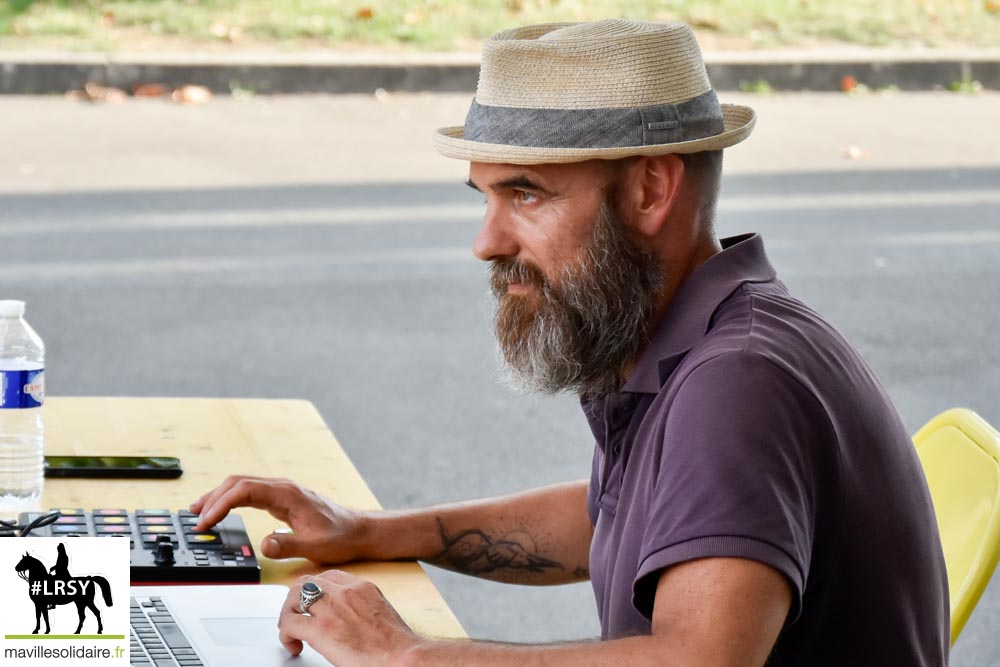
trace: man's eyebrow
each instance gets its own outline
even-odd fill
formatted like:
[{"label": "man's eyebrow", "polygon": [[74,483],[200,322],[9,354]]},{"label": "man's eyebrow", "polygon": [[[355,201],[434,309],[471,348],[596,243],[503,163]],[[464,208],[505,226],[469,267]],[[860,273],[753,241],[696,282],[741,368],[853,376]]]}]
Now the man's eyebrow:
[{"label": "man's eyebrow", "polygon": [[544,193],[549,193],[548,190],[526,176],[519,175],[493,183],[492,187],[496,189],[518,189],[531,190]]},{"label": "man's eyebrow", "polygon": [[[552,194],[549,190],[524,175],[518,175],[512,177],[494,182],[488,188],[492,190],[517,189],[529,190],[547,194]],[[478,191],[482,192],[481,188],[470,179],[466,181],[466,185]]]}]

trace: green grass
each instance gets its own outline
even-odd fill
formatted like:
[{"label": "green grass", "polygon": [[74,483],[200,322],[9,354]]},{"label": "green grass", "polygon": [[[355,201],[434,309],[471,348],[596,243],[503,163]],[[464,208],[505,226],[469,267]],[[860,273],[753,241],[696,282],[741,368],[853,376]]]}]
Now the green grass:
[{"label": "green grass", "polygon": [[978,94],[982,92],[983,88],[982,84],[978,80],[964,79],[963,80],[952,82],[948,88],[953,92],[968,94]]},{"label": "green grass", "polygon": [[0,48],[96,49],[101,50],[275,48],[285,50],[320,48],[399,50],[476,51],[483,39],[496,30],[520,24],[551,21],[577,21],[616,16],[684,21],[695,27],[705,48],[773,48],[843,43],[871,46],[1000,46],[1000,0],[695,0],[470,0],[463,2],[440,0],[111,0],[0,0]]},{"label": "green grass", "polygon": [[768,81],[764,80],[756,80],[752,81],[740,81],[740,88],[741,92],[763,95],[768,95],[773,94],[774,90]]}]

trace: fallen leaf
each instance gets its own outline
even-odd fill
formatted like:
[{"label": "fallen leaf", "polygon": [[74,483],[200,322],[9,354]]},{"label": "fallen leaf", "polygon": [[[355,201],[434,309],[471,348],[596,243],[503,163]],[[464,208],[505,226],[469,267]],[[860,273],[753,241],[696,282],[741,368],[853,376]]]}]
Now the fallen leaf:
[{"label": "fallen leaf", "polygon": [[117,104],[124,103],[127,99],[128,96],[126,92],[120,89],[114,88],[106,88],[103,97],[100,101],[111,104]]},{"label": "fallen leaf", "polygon": [[717,30],[721,27],[719,21],[714,18],[706,16],[699,17],[695,17],[691,19],[690,25],[695,28],[699,28],[709,30]]},{"label": "fallen leaf", "polygon": [[83,92],[89,101],[114,104],[118,104],[127,100],[127,94],[122,90],[117,88],[102,86],[94,82],[88,82],[85,86]]},{"label": "fallen leaf", "polygon": [[841,90],[846,93],[852,92],[858,87],[858,83],[855,77],[848,75],[841,78]]},{"label": "fallen leaf", "polygon": [[370,7],[363,7],[358,9],[355,15],[357,19],[368,20],[373,18],[373,9]]},{"label": "fallen leaf", "polygon": [[842,154],[846,159],[857,160],[869,159],[871,156],[871,152],[857,145],[853,145],[843,149]]},{"label": "fallen leaf", "polygon": [[151,83],[153,84],[137,84],[133,86],[132,90],[134,97],[149,98],[157,98],[166,96],[168,93],[167,87],[162,84]]},{"label": "fallen leaf", "polygon": [[991,14],[1000,14],[1000,1],[996,0],[984,0],[984,7],[987,12]]},{"label": "fallen leaf", "polygon": [[110,26],[115,24],[116,17],[113,11],[109,10],[103,10],[101,13],[101,20],[104,24]]},{"label": "fallen leaf", "polygon": [[186,85],[174,90],[171,95],[171,100],[175,103],[187,105],[203,104],[209,101],[213,96],[211,91],[207,88],[203,86],[191,85]]}]

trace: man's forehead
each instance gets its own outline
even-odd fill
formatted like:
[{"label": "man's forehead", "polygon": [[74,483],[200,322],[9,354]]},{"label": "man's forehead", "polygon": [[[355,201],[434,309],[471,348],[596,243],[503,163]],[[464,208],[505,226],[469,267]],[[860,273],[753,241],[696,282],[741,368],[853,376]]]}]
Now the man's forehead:
[{"label": "man's forehead", "polygon": [[494,183],[507,181],[519,177],[525,177],[544,185],[551,185],[572,180],[583,180],[588,181],[601,176],[606,172],[598,159],[585,162],[567,163],[549,163],[526,165],[502,163],[470,162],[469,179],[471,183],[481,189]]},{"label": "man's forehead", "polygon": [[477,185],[484,186],[494,181],[505,180],[520,175],[536,177],[543,180],[551,171],[545,168],[552,165],[524,165],[500,163],[471,162],[469,166],[469,176]]}]

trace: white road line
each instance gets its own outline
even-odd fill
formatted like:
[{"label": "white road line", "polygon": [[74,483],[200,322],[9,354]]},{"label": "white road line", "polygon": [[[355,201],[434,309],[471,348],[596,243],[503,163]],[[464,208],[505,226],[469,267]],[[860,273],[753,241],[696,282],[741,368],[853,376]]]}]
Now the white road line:
[{"label": "white road line", "polygon": [[[145,276],[187,274],[205,275],[242,272],[300,271],[310,269],[328,269],[336,267],[412,263],[478,263],[469,247],[430,247],[354,253],[294,253],[260,256],[216,256],[91,260],[67,260],[14,262],[0,261],[0,280],[14,281],[125,276]],[[891,247],[920,247],[1000,244],[1000,231],[974,230],[973,231],[848,237],[833,239],[800,240],[784,238],[771,238],[766,242],[770,250],[789,250],[810,249],[828,251],[832,248],[865,247],[875,250]]]},{"label": "white road line", "polygon": [[248,257],[236,256],[216,256],[111,260],[0,262],[0,280],[39,280],[87,277],[179,274],[206,274],[239,272],[294,271],[317,267],[415,262],[476,262],[470,248],[437,247],[362,253],[302,253]]},{"label": "white road line", "polygon": [[[36,219],[7,219],[0,208],[0,236],[28,236],[64,232],[150,231],[154,230],[278,228],[288,226],[322,227],[433,223],[461,223],[478,224],[484,212],[483,206],[474,204],[423,204],[416,206],[401,206],[251,210],[181,210],[176,213],[161,212],[111,215],[93,219],[80,217],[70,220]],[[970,190],[946,192],[893,192],[854,194],[839,193],[804,195],[723,197],[719,207],[722,213],[742,213],[786,211],[834,211],[964,205],[1000,205],[1000,188],[993,190]]]}]

